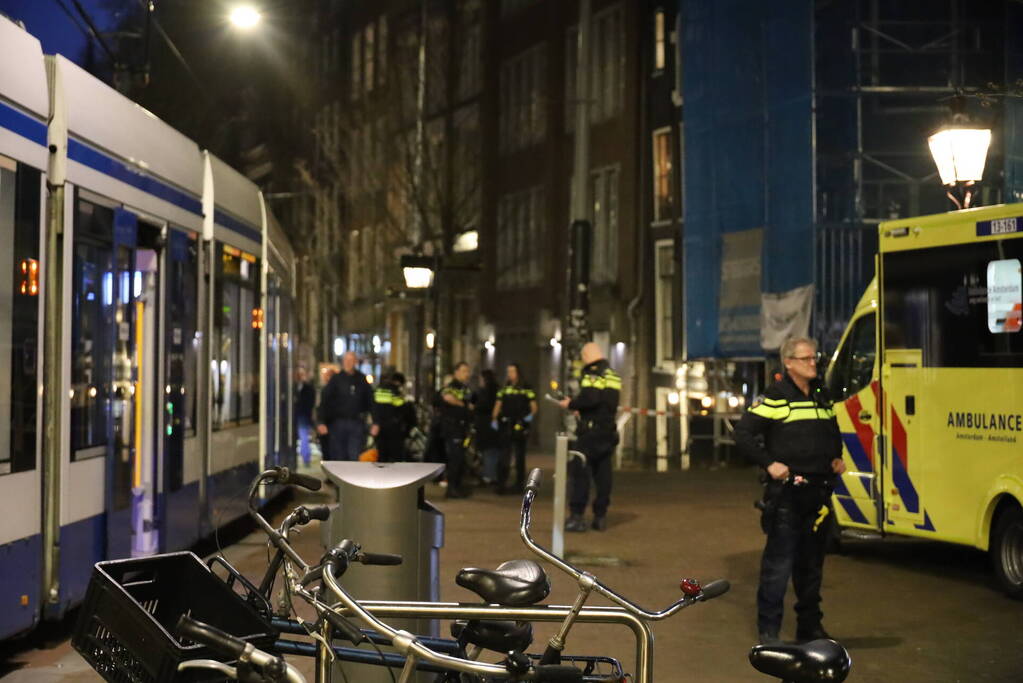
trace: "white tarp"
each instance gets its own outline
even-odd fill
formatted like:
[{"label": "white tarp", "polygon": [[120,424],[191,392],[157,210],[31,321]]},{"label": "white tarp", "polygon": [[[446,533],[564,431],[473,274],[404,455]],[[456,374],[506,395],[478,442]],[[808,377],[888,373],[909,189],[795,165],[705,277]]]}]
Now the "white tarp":
[{"label": "white tarp", "polygon": [[777,350],[788,337],[808,336],[814,292],[814,285],[810,284],[781,293],[765,293],[761,295],[761,309],[760,342],[762,349],[769,351]]}]

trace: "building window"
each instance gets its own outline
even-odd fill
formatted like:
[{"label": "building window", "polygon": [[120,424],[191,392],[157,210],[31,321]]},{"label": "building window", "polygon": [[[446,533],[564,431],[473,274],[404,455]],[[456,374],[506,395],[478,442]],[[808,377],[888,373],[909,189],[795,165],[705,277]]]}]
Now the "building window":
[{"label": "building window", "polygon": [[665,13],[662,8],[658,8],[655,12],[654,19],[654,71],[659,73],[664,70],[666,63],[666,42],[665,19]]},{"label": "building window", "polygon": [[593,228],[591,280],[595,283],[615,283],[618,278],[618,199],[619,169],[615,166],[596,170],[591,173],[591,181],[592,213],[591,218]]},{"label": "building window", "polygon": [[375,84],[375,67],[376,63],[375,44],[375,25],[371,23],[364,28],[364,62],[365,66],[364,75],[364,87],[367,92],[372,90]]},{"label": "building window", "polygon": [[480,89],[482,80],[481,45],[482,27],[478,24],[466,27],[461,46],[461,66],[458,77],[459,99],[467,99],[477,94]]},{"label": "building window", "polygon": [[353,38],[352,47],[351,86],[351,96],[353,100],[358,99],[361,93],[362,85],[362,71],[363,67],[362,54],[362,36],[361,31],[355,34]]},{"label": "building window", "polygon": [[358,230],[354,230],[349,233],[349,247],[347,251],[348,269],[347,268],[348,280],[348,286],[349,300],[354,301],[358,298],[361,278],[360,267],[361,262],[359,244],[360,246],[360,234]]},{"label": "building window", "polygon": [[655,245],[655,277],[656,355],[657,365],[662,366],[674,360],[674,298],[675,252],[672,240],[658,240]]},{"label": "building window", "polygon": [[449,23],[446,17],[436,16],[430,16],[427,28],[428,34],[426,46],[426,105],[429,112],[437,112],[446,105],[448,98],[448,75],[450,38]]},{"label": "building window", "polygon": [[501,67],[500,86],[501,115],[500,120],[500,149],[505,153],[514,151],[542,142],[546,133],[546,105],[545,88],[546,44],[540,44],[503,63]]},{"label": "building window", "polygon": [[[620,3],[597,13],[592,16],[591,48],[589,72],[590,123],[600,123],[620,115],[623,109],[625,46],[623,12]],[[573,27],[568,31],[566,47],[566,128],[571,131],[574,127],[576,96],[577,49],[578,27]]]},{"label": "building window", "polygon": [[387,58],[388,40],[388,20],[386,16],[380,16],[377,34],[377,79],[378,85],[382,85],[386,82],[387,76],[387,68],[388,62]]},{"label": "building window", "polygon": [[508,290],[539,285],[542,278],[542,250],[541,241],[545,232],[544,189],[538,186],[525,191],[507,195],[501,200],[498,211],[497,286],[498,290]]},{"label": "building window", "polygon": [[673,218],[674,196],[672,189],[672,163],[671,132],[670,128],[663,128],[653,132],[653,210],[655,222],[669,221]]}]

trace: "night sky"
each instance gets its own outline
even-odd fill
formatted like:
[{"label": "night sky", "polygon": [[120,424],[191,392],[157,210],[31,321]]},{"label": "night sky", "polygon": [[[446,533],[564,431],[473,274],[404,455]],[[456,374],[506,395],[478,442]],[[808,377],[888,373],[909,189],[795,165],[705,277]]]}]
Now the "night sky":
[{"label": "night sky", "polygon": [[[88,38],[61,7],[66,7],[77,19],[78,15],[72,0],[0,0],[0,12],[13,19],[22,21],[29,32],[41,40],[45,54],[61,54],[76,62],[80,63]],[[101,31],[110,30],[115,22],[112,8],[116,9],[119,1],[103,0],[77,0]],[[137,0],[119,0],[120,4],[129,5]],[[84,29],[86,24],[79,18],[77,23]]]}]

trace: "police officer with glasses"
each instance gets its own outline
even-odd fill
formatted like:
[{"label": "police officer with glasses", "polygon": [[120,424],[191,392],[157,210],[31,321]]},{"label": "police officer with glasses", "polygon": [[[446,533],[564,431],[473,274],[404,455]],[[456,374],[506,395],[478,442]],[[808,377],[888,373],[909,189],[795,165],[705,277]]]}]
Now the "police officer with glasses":
[{"label": "police officer with glasses", "polygon": [[785,371],[782,378],[767,388],[762,398],[755,402],[735,427],[735,440],[740,452],[767,471],[764,498],[758,505],[762,512],[761,525],[767,537],[762,557],[757,602],[758,610],[757,625],[761,644],[778,644],[787,582],[791,578],[796,597],[796,637],[799,642],[831,637],[823,629],[820,592],[828,527],[833,521],[830,499],[835,478],[845,472],[841,437],[828,392],[817,375],[817,344],[811,339],[800,337],[787,340],[779,351]]}]

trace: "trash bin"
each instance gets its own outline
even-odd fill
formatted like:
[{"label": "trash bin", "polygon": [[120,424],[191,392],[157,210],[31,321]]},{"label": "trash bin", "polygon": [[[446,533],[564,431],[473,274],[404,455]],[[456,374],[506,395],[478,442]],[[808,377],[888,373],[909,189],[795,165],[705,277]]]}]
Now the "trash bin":
[{"label": "trash bin", "polygon": [[[443,514],[424,498],[424,485],[443,471],[443,465],[434,463],[390,463],[327,461],[321,464],[328,479],[338,487],[339,505],[332,513],[328,524],[322,525],[324,547],[328,548],[347,538],[359,543],[366,552],[392,553],[404,556],[401,566],[364,566],[353,563],[340,582],[358,600],[439,601],[439,551],[443,544]],[[384,667],[344,663],[344,670],[350,680],[391,682],[391,677]],[[387,620],[390,625],[419,635],[438,635],[438,622],[434,620]],[[335,662],[335,675],[340,675]]]}]

